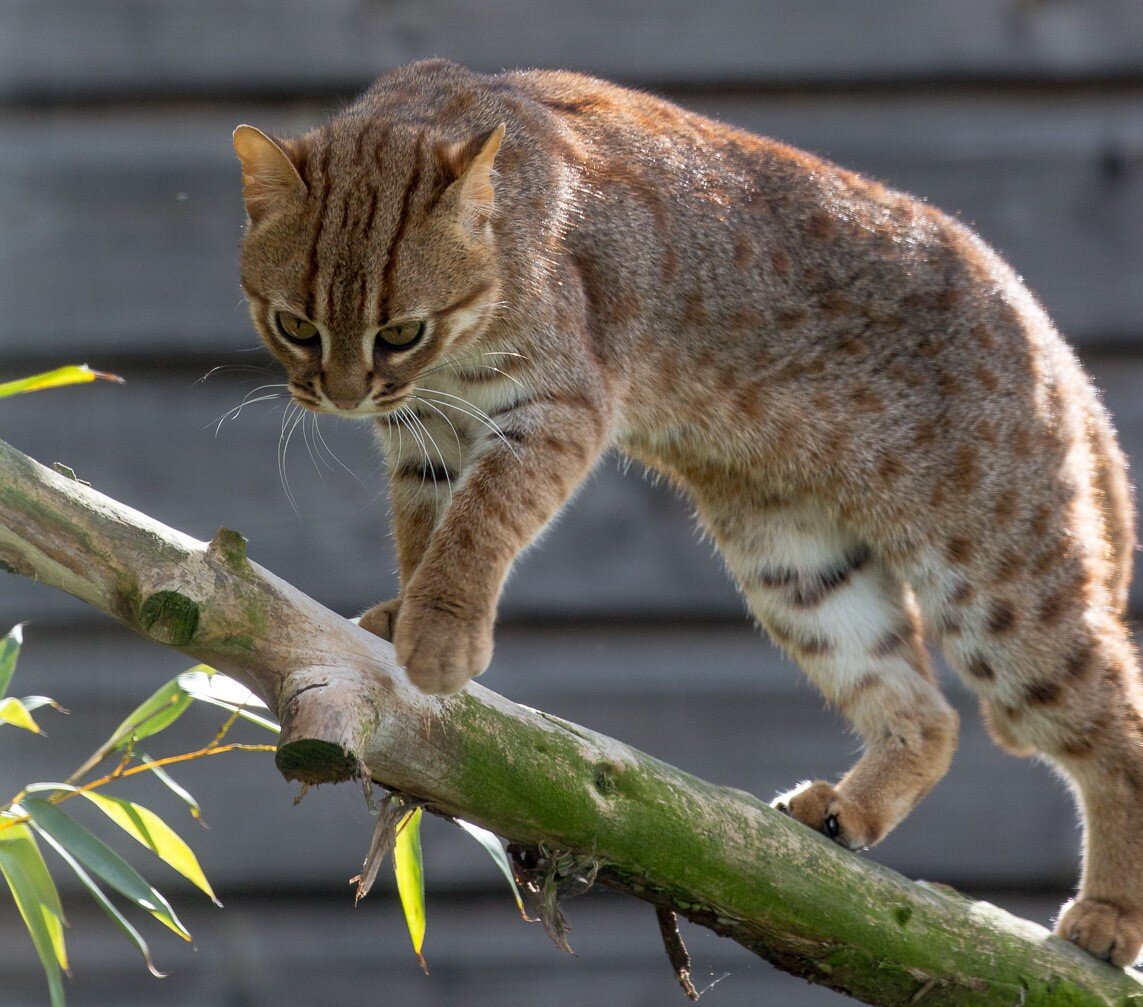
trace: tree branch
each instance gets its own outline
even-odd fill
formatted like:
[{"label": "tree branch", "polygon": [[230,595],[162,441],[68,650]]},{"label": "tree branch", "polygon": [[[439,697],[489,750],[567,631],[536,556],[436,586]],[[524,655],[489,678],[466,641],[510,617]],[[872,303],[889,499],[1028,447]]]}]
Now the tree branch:
[{"label": "tree branch", "polygon": [[[423,696],[397,667],[390,647],[247,559],[242,537],[224,529],[208,544],[198,542],[33,461],[0,440],[0,566],[67,591],[129,627],[239,678],[263,696],[283,722],[277,765],[284,775],[309,783],[332,782],[369,775],[383,786],[422,799],[432,811],[477,822],[529,851],[524,868],[552,898],[573,892],[586,875],[652,903],[662,920],[673,912],[726,936],[790,972],[877,1005],[1143,1005],[1143,985],[1134,974],[1112,969],[1031,923],[939,887],[916,883],[850,853],[771,809],[750,794],[706,783],[603,735],[517,705],[474,683],[450,699]],[[683,960],[676,947],[671,955],[678,970]]]}]

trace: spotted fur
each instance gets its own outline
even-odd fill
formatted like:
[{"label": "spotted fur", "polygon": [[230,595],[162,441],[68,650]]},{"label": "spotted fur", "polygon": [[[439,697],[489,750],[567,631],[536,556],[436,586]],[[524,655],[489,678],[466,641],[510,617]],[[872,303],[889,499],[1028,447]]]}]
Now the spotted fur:
[{"label": "spotted fur", "polygon": [[[429,692],[454,692],[489,664],[496,603],[511,563],[564,504],[604,451],[614,448],[666,475],[689,493],[758,620],[854,725],[865,746],[861,759],[838,783],[806,783],[777,801],[794,817],[852,848],[878,842],[946,772],[955,744],[958,721],[937,688],[921,636],[926,627],[980,699],[991,731],[1005,748],[1046,756],[1073,780],[1086,824],[1081,893],[1060,919],[1060,933],[1121,966],[1143,945],[1143,705],[1138,664],[1123,621],[1135,534],[1130,485],[1107,415],[1076,359],[1013,271],[969,229],[921,202],[806,154],[688,112],[656,98],[569,73],[532,71],[483,76],[438,60],[386,74],[361,99],[315,131],[277,142],[245,126],[236,133],[250,218],[241,272],[255,324],[286,368],[299,403],[376,423],[389,463],[402,596],[366,612],[361,624],[392,640],[412,680]],[[321,336],[304,347],[284,340],[274,324],[280,310],[313,322]],[[425,321],[424,336],[406,350],[385,349],[378,331],[408,319]]]}]

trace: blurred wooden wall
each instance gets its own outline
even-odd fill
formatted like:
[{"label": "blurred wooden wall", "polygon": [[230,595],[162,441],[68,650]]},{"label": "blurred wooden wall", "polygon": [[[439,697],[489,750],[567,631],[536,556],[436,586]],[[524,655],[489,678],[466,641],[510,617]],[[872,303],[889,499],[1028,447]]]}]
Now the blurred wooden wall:
[{"label": "blurred wooden wall", "polygon": [[[1104,392],[1138,472],[1143,466],[1143,6],[1136,0],[965,0],[958,4],[889,0],[591,3],[431,0],[5,0],[0,22],[0,378],[83,360],[126,376],[125,387],[95,386],[14,400],[0,407],[0,436],[45,462],[64,461],[98,488],[202,539],[224,524],[249,536],[252,556],[337,610],[353,614],[394,590],[383,475],[365,432],[327,419],[320,430],[352,476],[297,432],[284,462],[296,514],[278,472],[282,400],[258,403],[217,424],[254,387],[278,380],[247,319],[235,268],[243,216],[229,132],[241,121],[284,133],[313,125],[389,66],[437,54],[483,69],[534,65],[579,69],[656,91],[698,110],[825,155],[912,192],[971,223],[1015,265],[1080,351]],[[183,774],[203,802],[210,832],[183,821],[230,910],[197,914],[198,956],[156,942],[176,974],[159,985],[78,908],[76,1003],[185,1004],[337,1003],[371,990],[387,1003],[660,1003],[678,995],[656,948],[653,917],[617,900],[590,896],[569,909],[584,956],[566,962],[517,921],[481,853],[443,824],[427,829],[431,980],[421,979],[405,946],[394,901],[380,893],[353,915],[344,882],[358,868],[371,823],[350,788],[312,794],[296,809],[268,760],[237,758]],[[505,601],[491,688],[617,736],[703,776],[767,796],[805,777],[838,774],[853,759],[855,742],[792,668],[752,632],[718,561],[695,535],[685,500],[607,461],[545,539],[520,564]],[[969,696],[951,680],[948,688],[964,715],[963,745],[949,778],[873,856],[915,876],[998,892],[1041,915],[1073,881],[1078,837],[1067,793],[1044,767],[1012,760],[987,744]],[[8,576],[0,580],[2,625],[30,619],[18,690],[50,693],[75,712],[45,739],[2,737],[8,786],[68,772],[145,693],[186,664],[47,590]],[[784,983],[768,968],[698,936],[697,968],[732,972],[706,995],[710,1003],[834,1004],[834,996]],[[17,1002],[41,1003],[36,966],[7,911],[0,978]],[[205,714],[181,732],[188,745],[214,729]]]}]

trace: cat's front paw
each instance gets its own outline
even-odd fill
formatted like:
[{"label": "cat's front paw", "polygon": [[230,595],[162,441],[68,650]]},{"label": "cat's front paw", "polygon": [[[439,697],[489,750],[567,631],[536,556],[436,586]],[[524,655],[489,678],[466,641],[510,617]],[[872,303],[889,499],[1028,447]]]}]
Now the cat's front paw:
[{"label": "cat's front paw", "polygon": [[394,640],[394,632],[397,616],[401,607],[401,598],[398,597],[378,604],[369,609],[356,620],[358,625],[372,634],[390,642]]},{"label": "cat's front paw", "polygon": [[470,610],[439,598],[410,599],[404,601],[397,616],[394,640],[398,659],[415,685],[427,694],[449,694],[457,692],[471,679],[486,670],[491,659],[493,614]]},{"label": "cat's front paw", "polygon": [[1080,897],[1063,906],[1056,933],[1090,953],[1119,967],[1131,966],[1138,958],[1143,945],[1143,910],[1123,908],[1109,901]]},{"label": "cat's front paw", "polygon": [[884,830],[871,816],[839,793],[834,786],[824,781],[804,783],[775,799],[771,806],[849,849],[856,850],[872,845],[882,838]]}]

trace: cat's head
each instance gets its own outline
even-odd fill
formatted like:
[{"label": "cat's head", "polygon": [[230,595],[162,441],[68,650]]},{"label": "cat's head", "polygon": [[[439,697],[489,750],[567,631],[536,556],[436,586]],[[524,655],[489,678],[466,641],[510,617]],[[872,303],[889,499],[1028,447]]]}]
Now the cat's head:
[{"label": "cat's head", "polygon": [[290,390],[296,402],[312,410],[359,418],[394,410],[409,396],[419,375],[465,351],[485,330],[499,300],[500,284],[492,219],[494,209],[493,162],[505,133],[503,125],[463,142],[449,142],[413,129],[358,122],[355,129],[326,130],[279,142],[250,126],[238,126],[233,141],[242,166],[243,192],[249,219],[241,260],[242,283],[256,328],[288,373]]}]

